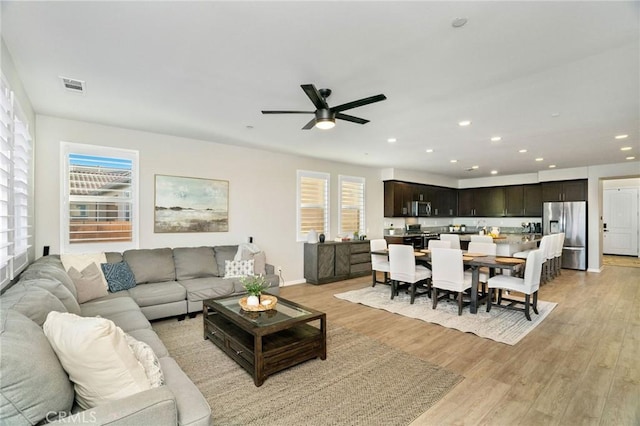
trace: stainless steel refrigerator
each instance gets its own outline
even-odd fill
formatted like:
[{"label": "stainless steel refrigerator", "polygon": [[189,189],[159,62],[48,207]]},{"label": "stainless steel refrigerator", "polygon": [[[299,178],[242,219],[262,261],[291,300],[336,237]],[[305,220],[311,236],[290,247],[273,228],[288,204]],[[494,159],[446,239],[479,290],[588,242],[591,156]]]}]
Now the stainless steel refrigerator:
[{"label": "stainless steel refrigerator", "polygon": [[543,235],[565,232],[565,237],[562,258],[562,267],[570,269],[587,270],[587,206],[585,201],[577,202],[545,202],[543,206]]}]

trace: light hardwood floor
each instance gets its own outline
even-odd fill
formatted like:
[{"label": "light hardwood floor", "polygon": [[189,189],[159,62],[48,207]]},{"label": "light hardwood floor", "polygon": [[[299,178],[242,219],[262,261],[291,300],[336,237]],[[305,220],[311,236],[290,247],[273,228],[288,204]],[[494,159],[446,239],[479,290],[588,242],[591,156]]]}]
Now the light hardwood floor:
[{"label": "light hardwood floor", "polygon": [[[282,296],[326,312],[329,324],[343,326],[376,339],[383,343],[452,370],[464,376],[464,380],[428,411],[414,421],[411,425],[640,425],[640,268],[606,266],[600,274],[563,270],[561,276],[542,286],[539,293],[540,300],[557,302],[558,306],[537,328],[516,345],[510,346],[432,324],[337,299],[334,294],[371,285],[368,277],[317,286],[304,284],[280,288]],[[402,378],[402,360],[398,361],[398,378]],[[471,315],[466,308],[462,315]],[[397,403],[403,403],[400,395]]]}]

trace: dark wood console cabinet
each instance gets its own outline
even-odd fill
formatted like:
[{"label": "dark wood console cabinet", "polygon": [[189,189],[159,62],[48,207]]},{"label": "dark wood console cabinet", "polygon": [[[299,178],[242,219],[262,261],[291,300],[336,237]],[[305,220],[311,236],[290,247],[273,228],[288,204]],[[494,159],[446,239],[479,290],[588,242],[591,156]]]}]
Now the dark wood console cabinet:
[{"label": "dark wood console cabinet", "polygon": [[371,274],[370,242],[366,240],[364,241],[334,242],[316,243],[304,243],[304,276],[307,282],[314,284],[323,284]]}]

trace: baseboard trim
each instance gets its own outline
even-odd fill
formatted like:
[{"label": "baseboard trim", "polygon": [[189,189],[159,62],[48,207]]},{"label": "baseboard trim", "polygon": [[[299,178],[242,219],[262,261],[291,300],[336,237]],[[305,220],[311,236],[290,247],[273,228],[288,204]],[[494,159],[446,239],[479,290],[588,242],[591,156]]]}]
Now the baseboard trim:
[{"label": "baseboard trim", "polygon": [[602,267],[600,268],[589,268],[588,267],[587,272],[600,273],[601,273],[603,269]]},{"label": "baseboard trim", "polygon": [[282,287],[287,286],[289,286],[299,284],[306,283],[306,280],[302,279],[303,280],[299,280],[285,281],[282,285]]}]

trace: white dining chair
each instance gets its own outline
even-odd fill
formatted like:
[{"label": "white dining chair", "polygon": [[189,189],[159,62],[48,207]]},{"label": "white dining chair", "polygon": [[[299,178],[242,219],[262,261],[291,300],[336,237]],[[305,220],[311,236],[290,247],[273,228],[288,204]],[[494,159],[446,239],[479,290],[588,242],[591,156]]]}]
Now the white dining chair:
[{"label": "white dining chair", "polygon": [[558,235],[555,246],[554,271],[556,276],[559,276],[561,274],[562,264],[562,256],[564,244],[565,237],[565,233],[561,231]]},{"label": "white dining chair", "polygon": [[494,242],[493,237],[486,235],[471,235],[470,237],[470,241],[473,242],[477,242],[492,243]]},{"label": "white dining chair", "polygon": [[[416,296],[424,294],[428,294],[431,275],[431,271],[427,268],[421,265],[416,265],[413,247],[409,245],[392,244],[388,245],[389,251],[390,274],[392,287],[391,294],[391,300],[395,297],[403,283],[409,286],[411,299],[410,303],[413,304]],[[425,292],[418,292],[418,288],[426,288]]]},{"label": "white dining chair", "polygon": [[545,283],[548,269],[547,254],[551,247],[553,247],[553,239],[551,235],[544,235],[541,240],[538,247],[535,249],[527,250],[520,252],[513,253],[513,257],[524,259],[527,259],[529,253],[535,250],[540,250],[541,254],[542,262],[541,283]]},{"label": "white dining chair", "polygon": [[[431,251],[432,278],[431,282],[432,294],[432,309],[436,309],[438,300],[448,298],[451,293],[456,293],[456,298],[458,306],[458,315],[462,314],[465,291],[471,288],[472,282],[472,274],[468,271],[464,271],[462,252],[460,249],[445,248],[436,248]],[[443,295],[439,296],[440,291],[443,291]]]},{"label": "white dining chair", "polygon": [[435,248],[451,248],[451,242],[449,241],[437,240],[433,239],[435,240],[429,240],[428,245],[428,249],[431,250]]},{"label": "white dining chair", "polygon": [[[372,266],[372,288],[378,283],[388,283],[389,279],[390,266],[388,258],[388,255],[377,255],[372,253],[375,251],[383,251],[387,250],[387,241],[384,239],[374,239],[370,241],[371,262]],[[384,281],[377,281],[377,272],[382,272],[384,275]]]},{"label": "white dining chair", "polygon": [[[537,303],[538,290],[540,285],[544,252],[540,249],[530,251],[527,256],[525,267],[524,278],[519,278],[511,276],[501,275],[494,276],[488,280],[489,302],[488,300],[486,311],[490,312],[492,306],[497,306],[502,308],[519,310],[524,311],[526,319],[531,321],[530,313],[529,311],[531,306],[534,312],[538,315]],[[502,290],[506,290],[523,293],[525,297],[524,301],[502,297]],[[492,294],[495,289],[499,291],[496,304],[491,302]],[[524,304],[523,308],[519,309],[514,306],[520,304]],[[510,303],[507,305],[502,305],[503,300]]]},{"label": "white dining chair", "polygon": [[440,240],[445,241],[450,241],[451,243],[451,248],[454,249],[460,249],[460,240],[459,235],[455,234],[440,234]]}]

